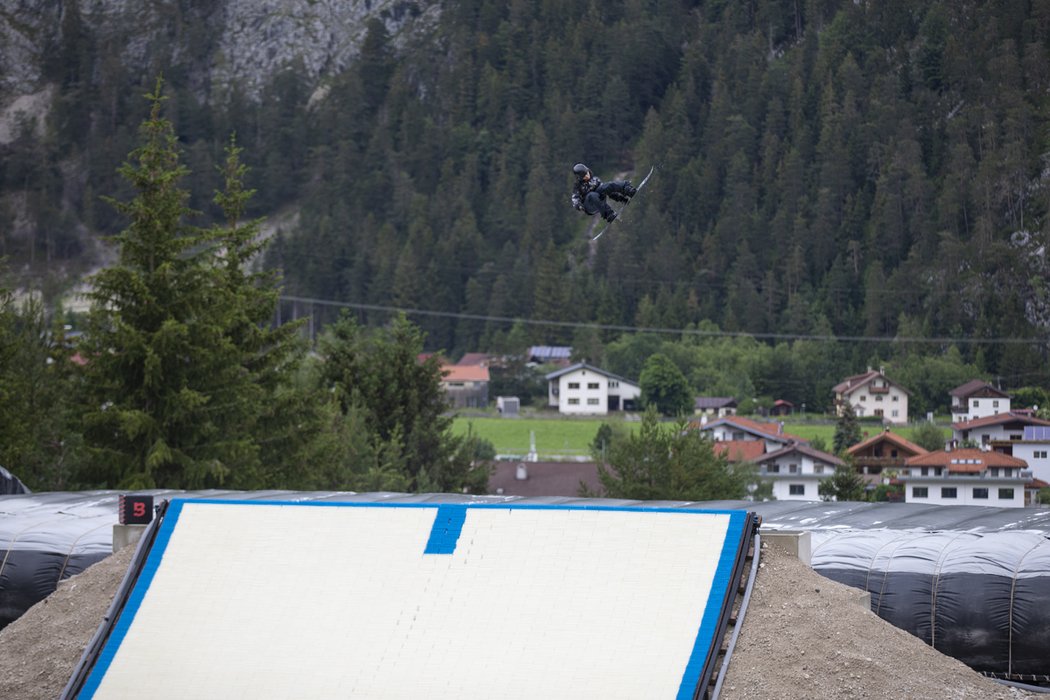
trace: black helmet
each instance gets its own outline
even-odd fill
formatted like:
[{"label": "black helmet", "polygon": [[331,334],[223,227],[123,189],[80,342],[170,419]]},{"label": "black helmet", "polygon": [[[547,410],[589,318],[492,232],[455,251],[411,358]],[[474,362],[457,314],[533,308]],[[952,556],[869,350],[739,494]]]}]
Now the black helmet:
[{"label": "black helmet", "polygon": [[582,177],[590,171],[587,166],[581,163],[577,163],[573,168],[573,172],[579,177]]}]

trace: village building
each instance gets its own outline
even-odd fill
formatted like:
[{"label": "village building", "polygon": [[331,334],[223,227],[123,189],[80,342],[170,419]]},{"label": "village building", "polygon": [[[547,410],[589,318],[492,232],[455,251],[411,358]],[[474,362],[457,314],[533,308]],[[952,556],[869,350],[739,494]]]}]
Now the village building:
[{"label": "village building", "polygon": [[833,388],[836,415],[842,416],[846,405],[850,405],[856,417],[879,417],[884,423],[897,424],[906,424],[908,420],[908,406],[909,392],[898,384],[885,376],[883,368],[876,370],[869,369],[865,373],[848,377]]}]

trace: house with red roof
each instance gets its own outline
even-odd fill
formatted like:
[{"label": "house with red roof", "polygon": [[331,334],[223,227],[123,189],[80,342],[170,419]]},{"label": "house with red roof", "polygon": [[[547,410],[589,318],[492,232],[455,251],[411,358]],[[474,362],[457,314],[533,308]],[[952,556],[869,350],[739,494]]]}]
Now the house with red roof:
[{"label": "house with red roof", "polygon": [[1000,453],[971,448],[936,451],[910,458],[900,476],[905,488],[905,501],[938,505],[979,505],[999,507],[1024,507],[1026,486],[1034,478],[1025,460]]},{"label": "house with red roof", "polygon": [[909,458],[927,454],[928,450],[908,440],[886,428],[882,431],[850,447],[846,451],[853,461],[858,471],[868,484],[875,485],[883,483],[885,472],[900,473]]},{"label": "house with red roof", "polygon": [[442,377],[441,382],[453,408],[482,408],[488,405],[488,391],[490,379],[488,365],[479,365],[441,364]]},{"label": "house with red roof", "polygon": [[1000,445],[1025,440],[1025,427],[1049,427],[1050,422],[1027,414],[1011,411],[972,420],[959,421],[952,424],[953,440],[959,443],[972,442],[985,447],[992,447],[993,443]]},{"label": "house with red roof", "polygon": [[869,367],[867,372],[849,377],[833,387],[836,415],[841,416],[847,404],[853,407],[854,414],[858,417],[879,417],[884,423],[897,424],[906,424],[908,420],[908,400],[910,392],[885,376],[883,367],[875,370]]}]

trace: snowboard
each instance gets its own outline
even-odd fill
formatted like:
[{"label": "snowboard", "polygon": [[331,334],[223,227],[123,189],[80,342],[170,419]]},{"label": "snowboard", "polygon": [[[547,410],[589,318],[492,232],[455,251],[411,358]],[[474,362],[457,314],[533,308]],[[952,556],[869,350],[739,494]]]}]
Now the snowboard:
[{"label": "snowboard", "polygon": [[591,238],[592,242],[596,240],[604,234],[611,226],[614,223],[621,220],[620,216],[623,211],[638,194],[649,180],[655,171],[655,166],[652,166],[647,174],[637,186],[635,194],[630,200],[622,204],[619,208],[615,210],[617,215],[613,221],[607,222],[598,233]]}]

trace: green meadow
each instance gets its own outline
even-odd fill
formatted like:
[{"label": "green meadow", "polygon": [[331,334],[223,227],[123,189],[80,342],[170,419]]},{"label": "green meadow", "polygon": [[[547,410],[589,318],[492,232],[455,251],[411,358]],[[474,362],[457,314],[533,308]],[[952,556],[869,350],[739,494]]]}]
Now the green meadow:
[{"label": "green meadow", "polygon": [[[632,431],[640,426],[640,418],[625,420],[623,414],[613,416],[589,418],[558,418],[528,417],[509,418],[489,417],[456,417],[452,431],[459,436],[471,429],[475,435],[492,443],[498,455],[526,455],[530,449],[530,436],[535,435],[536,450],[540,460],[581,457],[587,457],[590,452],[590,445],[603,422],[625,426]],[[829,423],[786,423],[783,431],[810,441],[818,437],[823,439],[826,446],[830,447],[833,441],[835,424]],[[668,426],[674,425],[669,421]]]}]

